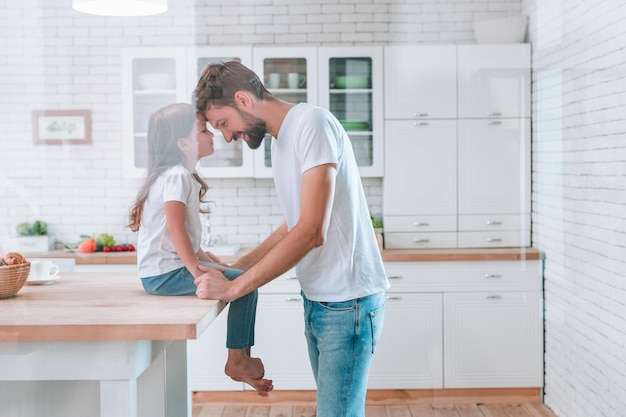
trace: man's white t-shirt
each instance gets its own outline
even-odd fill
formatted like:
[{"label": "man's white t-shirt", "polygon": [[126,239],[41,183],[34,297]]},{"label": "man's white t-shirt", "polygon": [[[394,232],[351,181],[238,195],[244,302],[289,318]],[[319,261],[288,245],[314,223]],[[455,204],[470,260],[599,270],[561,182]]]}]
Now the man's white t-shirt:
[{"label": "man's white t-shirt", "polygon": [[199,194],[201,186],[192,176],[188,169],[181,165],[176,165],[168,169],[160,175],[151,187],[144,206],[138,236],[137,252],[138,264],[138,274],[140,278],[156,276],[180,268],[184,265],[175,248],[168,231],[164,208],[164,203],[168,201],[178,201],[185,204],[185,228],[190,238],[195,254],[200,249],[202,229],[199,214]]},{"label": "man's white t-shirt", "polygon": [[287,114],[279,130],[277,139],[272,139],[271,156],[276,190],[289,230],[297,224],[300,213],[300,199],[303,173],[309,169],[323,164],[332,163],[337,165],[336,185],[327,237],[324,245],[309,252],[295,267],[302,290],[307,298],[316,301],[343,301],[362,297],[383,291],[389,287],[372,224],[358,169],[349,137],[336,118],[327,110],[310,104],[302,103],[293,107]]}]

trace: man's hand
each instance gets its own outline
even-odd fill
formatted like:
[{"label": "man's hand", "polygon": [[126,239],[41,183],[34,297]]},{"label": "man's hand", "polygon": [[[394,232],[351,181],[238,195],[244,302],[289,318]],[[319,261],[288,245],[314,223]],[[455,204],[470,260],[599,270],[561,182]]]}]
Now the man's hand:
[{"label": "man's hand", "polygon": [[225,278],[223,274],[217,269],[200,264],[197,268],[205,272],[196,278],[195,278],[194,282],[197,288],[196,294],[199,298],[204,299],[223,300],[221,301],[231,302],[238,297],[232,298],[229,295],[229,290],[232,284],[229,280]]}]

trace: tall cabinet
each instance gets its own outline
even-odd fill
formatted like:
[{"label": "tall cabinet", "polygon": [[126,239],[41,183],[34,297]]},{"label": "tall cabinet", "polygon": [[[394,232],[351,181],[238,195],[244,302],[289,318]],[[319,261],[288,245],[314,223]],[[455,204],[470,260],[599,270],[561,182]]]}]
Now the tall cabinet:
[{"label": "tall cabinet", "polygon": [[[385,244],[387,248],[522,247],[530,245],[530,47],[526,44],[509,45],[411,46],[389,46],[385,48],[385,173],[383,181],[383,207],[385,230]],[[419,60],[406,61],[405,56],[419,56]]]}]

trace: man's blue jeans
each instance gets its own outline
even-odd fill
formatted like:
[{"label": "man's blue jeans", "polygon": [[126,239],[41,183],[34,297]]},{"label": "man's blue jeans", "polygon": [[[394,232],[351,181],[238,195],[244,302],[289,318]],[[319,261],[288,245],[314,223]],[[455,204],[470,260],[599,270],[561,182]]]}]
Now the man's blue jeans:
[{"label": "man's blue jeans", "polygon": [[[227,320],[227,333],[226,348],[231,349],[244,349],[254,345],[254,334],[258,294],[256,290],[230,303]],[[174,296],[195,294],[196,288],[193,275],[184,266],[173,271],[153,277],[142,278],[142,285],[147,293],[157,295]],[[233,280],[243,273],[243,271],[231,268],[227,268],[223,273],[227,279]],[[200,263],[217,268],[217,265],[206,262]]]},{"label": "man's blue jeans", "polygon": [[309,300],[302,294],[304,302],[305,335],[307,341],[310,361],[317,386],[316,417],[364,417],[368,375],[371,361],[382,331],[386,300],[384,291],[362,298],[341,302],[318,302]]}]

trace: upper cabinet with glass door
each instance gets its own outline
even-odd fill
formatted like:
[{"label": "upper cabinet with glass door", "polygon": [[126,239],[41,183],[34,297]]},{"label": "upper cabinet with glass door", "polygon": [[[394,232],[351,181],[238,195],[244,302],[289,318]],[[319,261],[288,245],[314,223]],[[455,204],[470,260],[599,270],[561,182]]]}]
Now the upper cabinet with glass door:
[{"label": "upper cabinet with glass door", "polygon": [[[317,75],[317,47],[287,47],[283,48],[277,47],[262,47],[253,49],[253,69],[262,81],[267,89],[276,97],[292,103],[308,102],[317,105],[318,80]],[[255,164],[254,175],[258,178],[272,178],[271,159],[271,142],[272,138],[268,133],[260,149],[255,151]]]},{"label": "upper cabinet with glass door", "polygon": [[[254,173],[254,153],[243,140],[239,140],[226,143],[224,137],[218,132],[213,138],[215,153],[199,161],[199,173],[205,178],[219,178],[252,177]],[[208,47],[206,48],[192,48],[189,52],[188,82],[189,98],[193,92],[202,73],[209,64],[236,60],[250,68],[252,60],[251,47]]]},{"label": "upper cabinet with glass door", "polygon": [[147,149],[147,134],[149,117],[155,111],[170,104],[177,102],[189,102],[185,73],[186,65],[186,53],[184,49],[174,48],[136,48],[125,50],[122,55],[123,121],[125,175],[129,177],[142,177],[146,175]]},{"label": "upper cabinet with glass door", "polygon": [[351,140],[361,175],[365,177],[383,177],[383,50],[382,46],[368,46],[366,47],[322,47],[318,49],[320,93],[319,100],[320,106],[327,108],[337,117],[346,130]]}]

